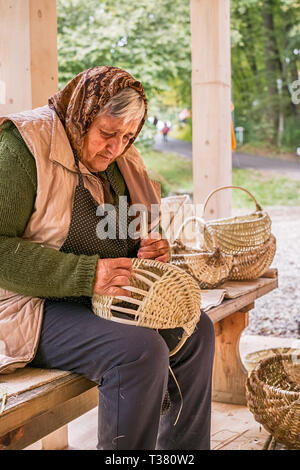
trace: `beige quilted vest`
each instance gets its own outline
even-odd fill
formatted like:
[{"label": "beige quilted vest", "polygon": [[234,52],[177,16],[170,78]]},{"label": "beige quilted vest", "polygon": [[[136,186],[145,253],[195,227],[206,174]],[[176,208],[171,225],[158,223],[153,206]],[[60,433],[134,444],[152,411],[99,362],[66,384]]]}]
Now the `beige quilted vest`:
[{"label": "beige quilted vest", "polygon": [[[23,238],[32,242],[59,250],[67,236],[70,223],[75,189],[78,182],[78,176],[72,150],[63,127],[55,112],[47,106],[35,109],[17,114],[13,114],[0,118],[0,125],[7,120],[13,121],[36,160],[37,172],[37,193],[34,209],[24,233]],[[44,299],[26,296],[0,288],[0,373],[9,373],[18,368],[23,367],[34,358],[38,344],[42,320]],[[160,204],[160,185],[148,177],[142,158],[135,147],[131,146],[127,152],[116,160],[129,190],[131,204],[144,204],[150,212],[152,204]],[[103,190],[100,181],[88,171],[84,165],[80,162],[80,169],[83,175],[84,184],[98,203],[103,205]]]}]

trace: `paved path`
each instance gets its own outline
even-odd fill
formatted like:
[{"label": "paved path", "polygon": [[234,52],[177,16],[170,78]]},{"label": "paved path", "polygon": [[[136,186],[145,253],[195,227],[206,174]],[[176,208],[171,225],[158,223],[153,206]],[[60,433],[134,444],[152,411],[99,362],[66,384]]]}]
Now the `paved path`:
[{"label": "paved path", "polygon": [[[274,171],[279,172],[283,174],[300,178],[300,157],[298,162],[289,161],[276,158],[265,157],[236,152],[233,152],[232,167],[235,168],[250,169]],[[168,139],[168,143],[164,143],[160,135],[158,135],[155,142],[154,149],[163,152],[167,152],[176,153],[185,158],[192,159],[192,145],[191,143],[174,139]]]}]

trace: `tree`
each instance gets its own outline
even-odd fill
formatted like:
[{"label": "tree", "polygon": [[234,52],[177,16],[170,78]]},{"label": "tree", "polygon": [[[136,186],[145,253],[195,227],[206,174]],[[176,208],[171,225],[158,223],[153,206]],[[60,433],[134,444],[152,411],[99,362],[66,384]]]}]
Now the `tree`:
[{"label": "tree", "polygon": [[232,68],[233,98],[235,102],[235,115],[237,123],[244,126],[251,140],[266,141],[279,147],[285,142],[289,145],[296,145],[300,137],[299,126],[296,119],[299,112],[291,99],[291,83],[298,79],[299,61],[300,55],[296,47],[299,43],[300,31],[299,25],[300,15],[299,3],[295,0],[232,0],[231,5],[232,37]]},{"label": "tree", "polygon": [[[115,65],[127,70],[144,84],[149,103],[149,114],[155,115],[156,110],[166,110],[174,116],[178,108],[191,107],[191,61],[190,6],[189,0],[143,0],[133,3],[123,0],[57,0],[58,22],[59,83],[61,87],[76,74],[87,68],[99,65]],[[231,0],[231,23],[232,97],[235,107],[235,124],[245,127],[247,140],[268,142],[274,145],[299,146],[300,128],[296,120],[300,115],[299,107],[291,99],[291,84],[297,79],[300,66],[300,9],[298,0]]]},{"label": "tree", "polygon": [[165,0],[160,2],[144,0],[135,3],[131,3],[124,0],[113,1],[109,0],[58,0],[58,37],[60,86],[64,85],[70,78],[86,68],[106,64],[115,65],[125,69],[143,82],[147,93],[152,97],[156,92],[170,89],[170,81],[178,78],[185,82],[190,82],[190,46],[189,21],[189,0]]}]

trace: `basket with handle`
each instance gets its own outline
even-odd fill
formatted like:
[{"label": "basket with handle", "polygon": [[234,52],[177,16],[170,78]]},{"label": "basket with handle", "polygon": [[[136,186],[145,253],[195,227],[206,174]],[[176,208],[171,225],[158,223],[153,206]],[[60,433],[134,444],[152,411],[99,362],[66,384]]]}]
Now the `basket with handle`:
[{"label": "basket with handle", "polygon": [[262,424],[267,431],[272,435],[275,440],[290,449],[300,449],[300,353],[293,354],[279,354],[260,361],[256,368],[252,371],[247,380],[246,385],[246,390],[247,406],[253,414],[256,421]]},{"label": "basket with handle", "polygon": [[163,329],[182,328],[183,333],[178,343],[170,353],[171,356],[178,351],[193,332],[200,318],[201,294],[199,286],[191,276],[178,267],[155,260],[132,258],[133,269],[130,281],[130,286],[125,286],[121,288],[130,292],[132,296],[125,296],[93,295],[92,300],[93,312],[100,317],[125,324],[146,327],[158,330]]},{"label": "basket with handle", "polygon": [[212,230],[216,238],[217,245],[222,252],[233,255],[247,252],[262,245],[269,240],[271,232],[271,220],[267,212],[263,210],[254,197],[247,189],[239,186],[221,186],[210,192],[205,201],[203,207],[203,217],[208,202],[213,195],[217,192],[226,189],[239,189],[247,193],[254,202],[256,207],[255,211],[245,215],[218,219],[206,221],[206,228],[204,234],[205,245],[209,249],[213,249]]},{"label": "basket with handle", "polygon": [[276,238],[272,233],[269,239],[262,245],[254,248],[249,251],[233,255],[233,259],[232,268],[229,274],[229,280],[238,281],[243,281],[256,279],[262,276],[268,269],[272,263],[276,252]]},{"label": "basket with handle", "polygon": [[203,219],[195,216],[191,216],[185,220],[179,228],[174,242],[171,246],[172,253],[171,258],[171,264],[179,267],[194,277],[201,289],[208,289],[217,287],[227,280],[232,267],[233,259],[232,255],[223,254],[217,246],[214,233],[211,234],[212,240],[212,250],[210,251],[191,247],[186,245],[180,240],[180,236],[184,227],[191,221],[197,221],[200,225],[200,230],[202,230],[205,225]]}]

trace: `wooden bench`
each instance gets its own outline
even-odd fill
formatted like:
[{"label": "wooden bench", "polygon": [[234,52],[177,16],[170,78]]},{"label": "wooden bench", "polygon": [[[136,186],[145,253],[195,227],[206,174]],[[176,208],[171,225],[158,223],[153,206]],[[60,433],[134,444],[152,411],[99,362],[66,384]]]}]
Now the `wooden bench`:
[{"label": "wooden bench", "polygon": [[[66,375],[55,379],[48,383],[7,398],[4,409],[0,415],[0,449],[12,450],[17,449],[23,449],[31,444],[42,439],[42,449],[62,449],[68,447],[68,431],[67,424],[98,405],[98,390],[94,383],[76,374],[70,373]],[[247,372],[242,363],[239,352],[239,340],[244,329],[248,324],[248,312],[254,308],[255,300],[278,287],[277,270],[270,269],[266,277],[256,280],[257,286],[252,291],[232,300],[225,300],[217,307],[213,308],[207,312],[215,325],[216,339],[216,348],[213,377],[213,401],[246,405],[245,392],[245,383]]]}]

